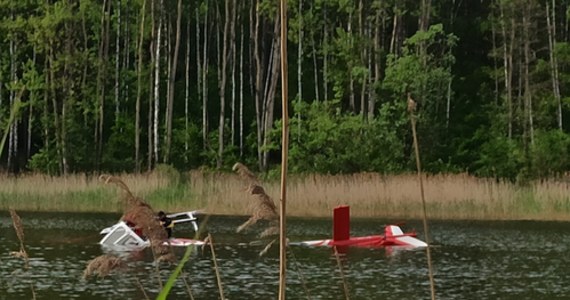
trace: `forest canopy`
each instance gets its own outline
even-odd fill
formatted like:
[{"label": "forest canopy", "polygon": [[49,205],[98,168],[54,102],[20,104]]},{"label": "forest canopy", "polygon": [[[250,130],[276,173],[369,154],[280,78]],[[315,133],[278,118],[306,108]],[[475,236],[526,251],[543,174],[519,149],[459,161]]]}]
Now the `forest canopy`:
[{"label": "forest canopy", "polygon": [[[408,92],[417,101],[418,133],[423,163],[427,172],[468,172],[475,175],[518,180],[559,176],[569,170],[570,38],[569,1],[563,0],[496,0],[474,1],[434,0],[411,1],[389,0],[289,0],[288,54],[290,119],[290,167],[293,172],[340,173],[368,172],[399,173],[414,170],[410,121],[405,107]],[[138,172],[152,169],[158,164],[169,164],[181,170],[202,167],[228,169],[238,160],[265,172],[280,163],[280,27],[277,2],[265,0],[236,1],[126,0],[0,0],[0,129],[1,145],[0,168],[10,172],[34,171],[55,174],[78,172]]]}]

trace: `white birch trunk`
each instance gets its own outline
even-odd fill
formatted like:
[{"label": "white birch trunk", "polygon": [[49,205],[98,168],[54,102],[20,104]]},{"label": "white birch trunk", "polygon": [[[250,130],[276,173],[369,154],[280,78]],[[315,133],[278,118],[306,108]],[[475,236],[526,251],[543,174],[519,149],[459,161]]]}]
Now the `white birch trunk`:
[{"label": "white birch trunk", "polygon": [[120,108],[120,48],[121,26],[121,0],[117,0],[117,24],[116,33],[115,56],[115,82],[114,86],[115,100],[115,123],[117,123],[119,118]]},{"label": "white birch trunk", "polygon": [[239,51],[240,55],[239,70],[239,138],[240,158],[243,157],[243,152],[244,148],[243,141],[243,127],[244,129],[243,114],[244,97],[243,92],[243,57],[244,31],[243,20],[240,24],[240,47]]},{"label": "white birch trunk", "polygon": [[202,132],[204,145],[204,149],[206,149],[208,142],[208,116],[207,112],[208,96],[208,87],[207,83],[208,69],[208,58],[207,54],[208,36],[208,17],[209,11],[208,0],[206,0],[206,13],[204,21],[204,34],[203,55],[203,59],[202,61],[203,65],[202,70],[202,94],[203,98],[202,103]]},{"label": "white birch trunk", "polygon": [[562,129],[562,107],[560,90],[559,83],[559,79],[557,58],[555,50],[556,42],[556,21],[555,17],[556,13],[555,4],[556,6],[555,0],[552,0],[552,21],[551,23],[550,15],[551,13],[548,1],[546,3],[546,11],[548,34],[549,51],[550,65],[552,81],[552,85],[554,97],[557,105],[557,116],[558,126],[561,131]]},{"label": "white birch trunk", "polygon": [[[153,142],[154,162],[158,164],[159,144],[159,119],[160,97],[159,89],[160,79],[160,58],[161,43],[162,21],[162,11],[159,14],[159,21],[157,29],[156,45],[155,52],[154,92],[154,106],[153,113],[154,111],[153,120]],[[162,0],[160,2],[160,12],[163,8],[163,4]]]}]

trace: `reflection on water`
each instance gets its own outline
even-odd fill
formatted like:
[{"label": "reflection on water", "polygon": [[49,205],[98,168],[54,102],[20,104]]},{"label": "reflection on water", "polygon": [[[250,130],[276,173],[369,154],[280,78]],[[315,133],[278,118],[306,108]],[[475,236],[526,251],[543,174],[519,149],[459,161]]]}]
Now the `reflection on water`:
[{"label": "reflection on water", "polygon": [[[438,299],[570,299],[570,276],[566,269],[569,264],[570,223],[550,222],[486,222],[432,221],[430,225],[433,242],[432,254],[435,268],[436,294]],[[153,299],[159,291],[159,281],[150,251],[146,250],[125,257],[129,262],[127,271],[101,279],[95,278],[83,279],[82,274],[87,262],[105,251],[98,245],[100,229],[113,224],[119,216],[111,214],[19,213],[24,224],[25,242],[30,258],[30,270],[23,270],[23,261],[10,256],[8,252],[18,250],[19,246],[8,212],[0,212],[0,299],[32,299],[32,286],[38,299],[145,299],[145,293]],[[425,250],[379,249],[350,249],[342,258],[342,264],[351,299],[430,299]],[[228,299],[275,299],[278,289],[278,246],[274,245],[265,256],[259,258],[259,253],[270,240],[255,243],[257,231],[238,235],[234,231],[247,217],[211,217],[206,228],[213,235],[225,293]],[[329,248],[291,247],[288,255],[287,299],[345,299],[343,285],[336,259]],[[209,249],[196,248],[189,263],[184,267],[184,276],[195,299],[218,299],[218,290]],[[290,241],[312,240],[329,237],[331,226],[329,219],[292,219],[287,221]],[[352,235],[379,234],[387,220],[352,220]],[[178,280],[169,299],[189,299],[187,288],[183,280]],[[175,229],[175,236],[191,237],[194,231],[182,224]],[[163,282],[168,278],[174,266],[160,265],[158,271]],[[404,227],[421,229],[420,221],[412,221]],[[181,257],[185,249],[176,249],[177,256]]]}]

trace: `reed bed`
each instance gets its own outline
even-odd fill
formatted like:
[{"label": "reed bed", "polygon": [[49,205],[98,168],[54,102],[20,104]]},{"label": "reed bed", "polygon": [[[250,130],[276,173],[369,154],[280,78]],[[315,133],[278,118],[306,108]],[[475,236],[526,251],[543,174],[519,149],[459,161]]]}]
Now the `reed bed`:
[{"label": "reed bed", "polygon": [[[570,216],[570,180],[565,178],[533,182],[523,186],[504,181],[475,177],[465,174],[424,175],[425,194],[429,219],[491,219],[502,220],[521,219],[568,220]],[[311,217],[329,217],[333,208],[341,204],[350,205],[352,217],[420,218],[422,211],[416,174],[386,175],[375,173],[361,173],[350,175],[318,175],[290,176],[288,183],[288,216]],[[173,180],[171,176],[157,172],[139,175],[127,174],[115,175],[125,182],[134,194],[143,198],[151,205],[166,211],[177,211],[204,209],[211,214],[246,215],[250,213],[251,197],[239,176],[233,173],[192,171],[182,175],[183,180]],[[14,177],[0,174],[0,210],[6,210],[10,208],[32,211],[78,211],[113,212],[121,211],[118,190],[106,187],[95,177],[84,175],[72,175],[64,177],[53,177],[37,174]],[[277,202],[280,192],[280,183],[276,180],[261,181],[265,192]]]}]

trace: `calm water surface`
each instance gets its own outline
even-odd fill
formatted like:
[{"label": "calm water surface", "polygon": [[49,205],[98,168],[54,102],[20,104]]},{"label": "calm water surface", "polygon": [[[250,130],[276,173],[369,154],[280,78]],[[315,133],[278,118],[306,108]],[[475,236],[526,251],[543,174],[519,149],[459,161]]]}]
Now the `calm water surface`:
[{"label": "calm water surface", "polygon": [[[431,221],[430,226],[433,245],[432,254],[435,269],[436,295],[438,299],[570,299],[570,222],[495,222]],[[99,246],[99,230],[114,223],[120,216],[112,214],[19,213],[24,225],[25,241],[30,258],[30,269],[24,272],[22,261],[9,255],[9,251],[16,251],[19,247],[9,214],[0,211],[0,299],[32,299],[32,285],[38,299],[146,299],[137,281],[143,286],[148,297],[153,299],[159,291],[158,277],[150,251],[137,253],[127,258],[129,262],[127,270],[102,279],[81,279],[87,261],[106,252]],[[369,249],[350,249],[341,260],[351,299],[430,299],[425,250]],[[218,217],[210,217],[206,230],[213,235],[225,293],[227,299],[275,299],[278,289],[278,246],[273,247],[263,258],[258,255],[266,244],[254,243],[258,230],[239,235],[234,233],[235,228],[244,221],[245,217]],[[336,259],[329,248],[306,248],[290,247],[288,272],[287,299],[346,299]],[[184,276],[195,299],[219,299],[210,250],[196,251],[184,269]],[[298,241],[330,237],[331,223],[329,219],[292,219],[288,220],[289,240]],[[378,234],[389,220],[352,220],[352,235]],[[183,280],[178,280],[169,299],[190,299]],[[189,237],[193,235],[189,227],[182,226],[175,227],[175,235]],[[160,276],[164,282],[174,266],[160,265]],[[422,230],[421,221],[409,221],[404,228]],[[185,249],[176,249],[176,253],[181,257]]]}]

